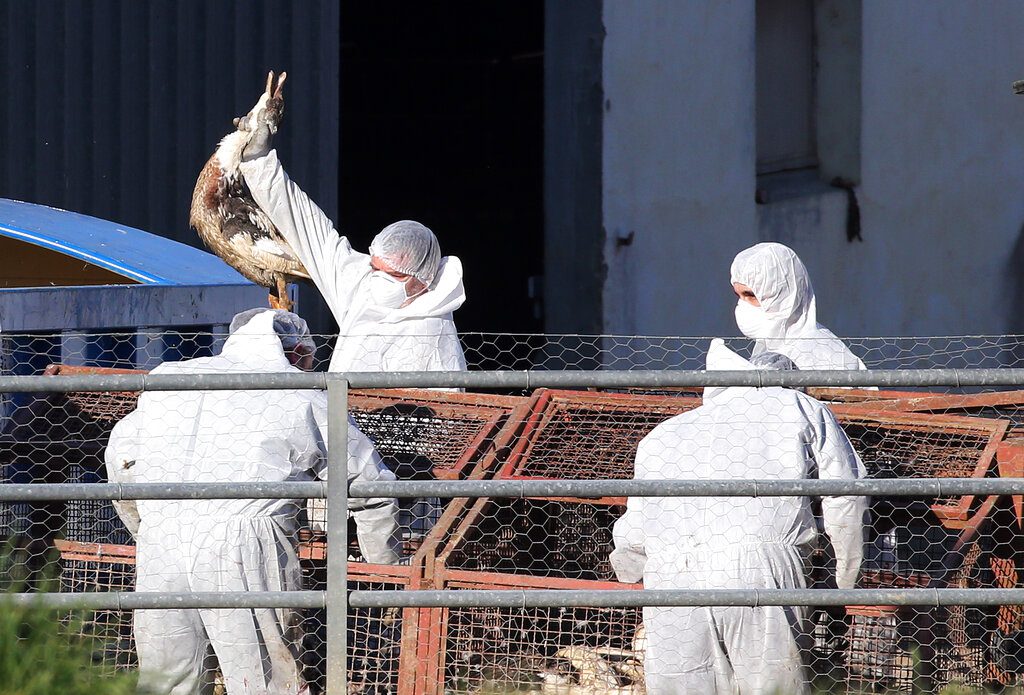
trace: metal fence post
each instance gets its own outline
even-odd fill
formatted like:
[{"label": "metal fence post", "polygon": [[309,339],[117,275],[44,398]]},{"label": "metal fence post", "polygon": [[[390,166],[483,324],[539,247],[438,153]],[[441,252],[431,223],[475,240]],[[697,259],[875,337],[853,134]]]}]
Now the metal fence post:
[{"label": "metal fence post", "polygon": [[327,618],[327,695],[343,695],[347,690],[347,614],[348,610],[347,589],[348,471],[348,382],[344,378],[328,381],[328,442],[327,539],[327,579],[326,596]]}]

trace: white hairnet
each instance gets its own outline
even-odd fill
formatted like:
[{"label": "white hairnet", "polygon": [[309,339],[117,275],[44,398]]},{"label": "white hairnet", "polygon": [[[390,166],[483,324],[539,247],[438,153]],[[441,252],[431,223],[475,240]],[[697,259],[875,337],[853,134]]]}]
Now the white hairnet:
[{"label": "white hairnet", "polygon": [[369,247],[370,254],[386,261],[395,271],[412,276],[429,286],[433,282],[441,261],[441,256],[439,244],[433,232],[421,223],[408,220],[402,220],[389,225],[376,235]]},{"label": "white hairnet", "polygon": [[816,324],[815,295],[806,268],[795,252],[783,244],[770,242],[758,244],[739,253],[731,264],[731,282],[746,285],[753,291],[763,309],[783,321],[788,328],[804,322],[812,327]]},{"label": "white hairnet", "polygon": [[304,319],[293,313],[278,309],[253,308],[239,313],[234,316],[229,327],[229,333],[233,334],[240,328],[245,325],[254,317],[265,312],[274,312],[273,329],[280,339],[284,351],[292,350],[300,346],[310,353],[314,353],[316,348],[309,331],[308,326]]},{"label": "white hairnet", "polygon": [[795,363],[787,356],[777,352],[765,351],[753,356],[749,361],[754,367],[764,370],[790,371],[799,369]]}]

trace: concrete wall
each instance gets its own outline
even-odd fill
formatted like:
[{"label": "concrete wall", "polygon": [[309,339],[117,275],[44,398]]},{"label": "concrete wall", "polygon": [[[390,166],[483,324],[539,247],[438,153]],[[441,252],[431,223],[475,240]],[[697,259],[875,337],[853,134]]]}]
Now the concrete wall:
[{"label": "concrete wall", "polygon": [[632,334],[728,333],[732,320],[728,264],[736,250],[755,241],[754,178],[753,4],[748,2],[676,2],[672,0],[617,0],[605,3],[603,170],[602,188],[607,274],[603,296],[605,332]]},{"label": "concrete wall", "polygon": [[1019,332],[1024,326],[1019,287],[1022,265],[1014,255],[1024,221],[1024,98],[1011,94],[1010,83],[1024,74],[1024,2],[932,2],[917,0],[896,3],[868,2],[864,10],[862,159],[864,244],[830,283],[837,292],[849,291],[856,310],[834,323],[845,332],[868,334],[945,334]]},{"label": "concrete wall", "polygon": [[754,2],[616,0],[604,3],[602,200],[606,277],[603,294],[603,331],[617,333],[694,335],[735,334],[727,265],[736,251],[759,240],[778,240],[792,245],[805,260],[816,286],[821,321],[841,335],[924,335],[1024,331],[1024,286],[1020,270],[1024,255],[1024,98],[1011,94],[1010,82],[1024,77],[1024,3],[956,0],[951,2],[865,0],[862,9],[861,92],[849,102],[860,114],[859,202],[862,241],[847,241],[848,194],[813,180],[785,180],[768,205],[755,205]]}]

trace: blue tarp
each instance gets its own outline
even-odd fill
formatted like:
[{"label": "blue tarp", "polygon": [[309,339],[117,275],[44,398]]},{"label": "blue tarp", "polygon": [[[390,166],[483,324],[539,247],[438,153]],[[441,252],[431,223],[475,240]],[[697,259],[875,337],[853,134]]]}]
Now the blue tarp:
[{"label": "blue tarp", "polygon": [[0,235],[34,244],[90,263],[144,285],[244,285],[252,284],[215,255],[135,228],[76,213],[34,204],[0,198]]}]

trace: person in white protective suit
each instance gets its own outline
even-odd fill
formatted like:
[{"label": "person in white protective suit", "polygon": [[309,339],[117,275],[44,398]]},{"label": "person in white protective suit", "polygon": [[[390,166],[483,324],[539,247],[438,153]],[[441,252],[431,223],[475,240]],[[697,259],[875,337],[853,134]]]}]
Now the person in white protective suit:
[{"label": "person in white protective suit", "polygon": [[850,351],[843,341],[817,322],[815,295],[806,268],[795,252],[783,244],[768,242],[755,245],[739,253],[731,264],[731,282],[739,299],[735,311],[736,322],[741,332],[755,341],[754,354],[767,351],[780,353],[790,358],[800,370],[824,369],[851,370],[865,369],[863,362]]},{"label": "person in white protective suit", "polygon": [[[820,534],[810,498],[801,497],[700,497],[638,498],[629,498],[626,513],[614,524],[614,548],[610,559],[620,582],[643,581],[646,589],[752,589],[805,587],[808,557]],[[788,388],[705,388],[703,406],[663,422],[641,441],[636,455],[635,478],[651,480],[752,479],[857,479],[864,476],[864,467],[831,412],[812,397]],[[808,693],[801,654],[809,635],[802,608],[762,606],[758,607],[648,607],[643,610],[646,635],[645,676],[649,695],[684,694],[760,695]],[[840,589],[854,587],[863,554],[863,517],[868,502],[862,497],[822,498],[821,520],[836,555],[836,583]],[[716,340],[708,352],[708,369],[750,369],[754,366]],[[762,369],[787,358],[766,352],[754,362]]]},{"label": "person in white protective suit", "polygon": [[[153,483],[190,482],[278,482],[326,479],[327,409],[324,392],[276,390],[272,391],[147,391],[140,397],[137,409],[115,427],[105,454],[111,479]],[[296,538],[301,499],[201,499],[137,501],[137,592],[287,591],[301,588]],[[210,691],[212,656],[220,667],[228,695],[288,695],[307,691],[298,666],[298,612],[290,610],[236,608],[226,609],[137,610],[134,626],[140,669],[141,690],[180,695]],[[288,373],[311,356],[313,345],[303,320],[289,312],[260,309],[240,314],[219,356],[160,364],[152,374]],[[397,563],[395,499],[351,500],[362,555],[370,562]],[[372,445],[349,418],[348,480],[394,480]]]},{"label": "person in white protective suit", "polygon": [[461,261],[455,256],[441,257],[439,243],[431,230],[418,222],[404,219],[387,226],[373,239],[367,255],[353,250],[348,240],[335,230],[330,220],[285,173],[275,151],[270,149],[271,132],[265,124],[257,128],[243,154],[242,173],[255,201],[273,222],[308,271],[338,323],[340,335],[329,365],[330,371],[465,371],[466,363],[452,315],[466,300]]}]

